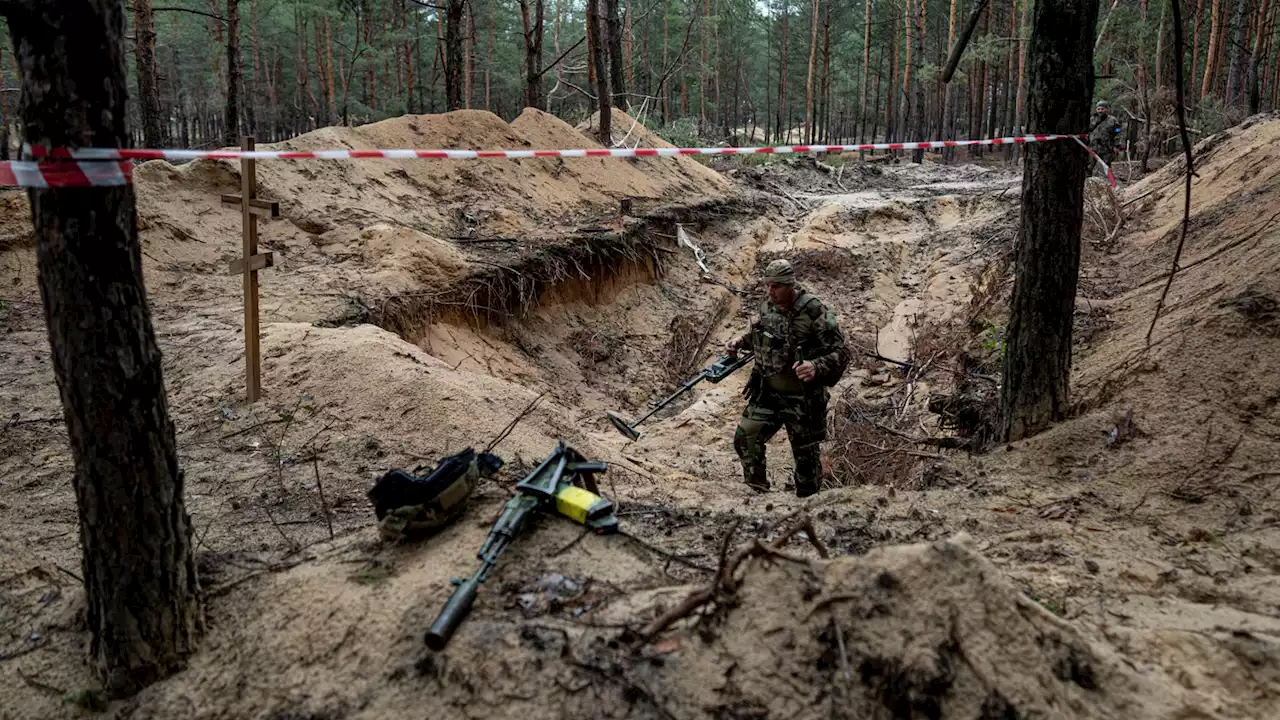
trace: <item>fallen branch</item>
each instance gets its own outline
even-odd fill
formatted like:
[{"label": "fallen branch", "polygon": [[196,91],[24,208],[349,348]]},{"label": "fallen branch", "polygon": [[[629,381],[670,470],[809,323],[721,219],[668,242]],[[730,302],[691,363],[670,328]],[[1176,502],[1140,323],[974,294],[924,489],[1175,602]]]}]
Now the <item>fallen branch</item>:
[{"label": "fallen branch", "polygon": [[494,447],[507,437],[520,421],[530,413],[546,393],[544,391],[534,398],[523,410],[518,413],[498,435],[488,445],[483,452],[487,453],[492,451]]},{"label": "fallen branch", "polygon": [[829,552],[817,537],[811,519],[808,515],[802,515],[774,540],[766,545],[757,538],[741,546],[730,556],[726,556],[728,544],[737,525],[730,529],[721,548],[721,562],[715,580],[709,585],[694,592],[680,604],[657,618],[638,633],[640,644],[647,643],[677,621],[687,617],[704,605],[718,598],[734,594],[740,585],[734,575],[743,562],[750,558],[760,556],[775,556],[794,561],[804,560],[780,551],[792,537],[803,531],[820,556],[825,559],[829,557]]}]

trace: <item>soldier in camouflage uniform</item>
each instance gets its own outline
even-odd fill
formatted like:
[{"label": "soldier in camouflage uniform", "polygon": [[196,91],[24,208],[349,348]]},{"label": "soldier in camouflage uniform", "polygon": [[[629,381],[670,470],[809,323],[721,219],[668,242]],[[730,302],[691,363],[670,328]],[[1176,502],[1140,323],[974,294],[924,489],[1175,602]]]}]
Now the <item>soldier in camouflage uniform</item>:
[{"label": "soldier in camouflage uniform", "polygon": [[1109,104],[1104,100],[1099,100],[1095,107],[1096,118],[1092,124],[1089,139],[1089,145],[1105,164],[1110,165],[1115,155],[1117,142],[1121,128],[1121,123],[1117,118],[1109,113]]},{"label": "soldier in camouflage uniform", "polygon": [[838,382],[847,367],[851,357],[833,311],[827,309],[821,301],[796,284],[793,268],[787,260],[775,260],[767,265],[764,275],[768,297],[748,333],[727,343],[729,351],[748,350],[754,352],[754,366],[746,393],[749,400],[735,433],[735,448],[741,460],[746,484],[760,493],[770,490],[766,474],[766,443],[785,425],[795,461],[795,492],[801,498],[818,492],[820,477],[820,442],[826,439],[827,388]]}]

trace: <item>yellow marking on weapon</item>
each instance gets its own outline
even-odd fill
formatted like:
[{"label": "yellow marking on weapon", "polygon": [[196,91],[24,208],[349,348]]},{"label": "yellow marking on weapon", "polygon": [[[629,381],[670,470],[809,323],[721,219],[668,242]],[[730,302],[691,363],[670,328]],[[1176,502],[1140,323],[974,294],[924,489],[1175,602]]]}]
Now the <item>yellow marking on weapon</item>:
[{"label": "yellow marking on weapon", "polygon": [[556,494],[556,506],[559,513],[581,524],[585,524],[589,518],[594,518],[608,511],[612,504],[597,495],[574,485],[565,485]]}]

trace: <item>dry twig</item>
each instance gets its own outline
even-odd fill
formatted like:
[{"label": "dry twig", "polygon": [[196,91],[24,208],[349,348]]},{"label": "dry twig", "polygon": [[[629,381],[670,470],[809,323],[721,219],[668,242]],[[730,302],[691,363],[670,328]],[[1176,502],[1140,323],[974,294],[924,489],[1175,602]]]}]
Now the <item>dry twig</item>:
[{"label": "dry twig", "polygon": [[714,581],[709,585],[694,592],[680,604],[649,623],[638,635],[641,644],[647,643],[678,620],[685,618],[704,605],[714,600],[734,594],[740,585],[735,574],[742,563],[749,558],[760,556],[772,556],[790,560],[803,562],[803,559],[784,553],[780,550],[793,536],[804,531],[822,559],[829,558],[829,552],[817,537],[811,519],[808,515],[802,515],[777,538],[766,545],[757,538],[741,546],[731,555],[726,557],[728,542],[733,533],[733,529],[728,533],[722,547],[721,562]]}]

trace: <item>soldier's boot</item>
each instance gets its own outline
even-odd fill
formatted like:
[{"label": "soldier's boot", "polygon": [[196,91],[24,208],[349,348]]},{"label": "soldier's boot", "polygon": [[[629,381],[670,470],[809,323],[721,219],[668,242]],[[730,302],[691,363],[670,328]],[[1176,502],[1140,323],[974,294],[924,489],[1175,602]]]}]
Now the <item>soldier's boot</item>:
[{"label": "soldier's boot", "polygon": [[816,441],[801,442],[793,441],[792,448],[795,461],[795,469],[794,478],[796,496],[802,498],[807,497],[819,492],[821,475],[820,454],[820,443]]},{"label": "soldier's boot", "polygon": [[766,473],[766,442],[777,431],[776,427],[771,428],[768,423],[744,417],[735,431],[734,446],[743,468],[744,480],[751,489],[761,493],[768,492],[770,488]]}]

